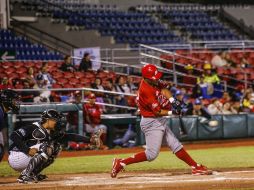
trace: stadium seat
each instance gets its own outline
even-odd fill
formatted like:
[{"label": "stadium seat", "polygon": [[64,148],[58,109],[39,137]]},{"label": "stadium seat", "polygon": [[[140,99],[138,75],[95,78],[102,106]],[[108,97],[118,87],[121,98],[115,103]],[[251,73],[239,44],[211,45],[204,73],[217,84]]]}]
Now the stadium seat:
[{"label": "stadium seat", "polygon": [[62,86],[63,85],[59,84],[54,83],[52,86],[52,88],[62,88]]},{"label": "stadium seat", "polygon": [[73,78],[69,78],[69,84],[74,85],[78,84],[79,83],[79,79]]},{"label": "stadium seat", "polygon": [[68,80],[64,78],[57,78],[56,80],[58,84],[63,85],[68,83]]}]

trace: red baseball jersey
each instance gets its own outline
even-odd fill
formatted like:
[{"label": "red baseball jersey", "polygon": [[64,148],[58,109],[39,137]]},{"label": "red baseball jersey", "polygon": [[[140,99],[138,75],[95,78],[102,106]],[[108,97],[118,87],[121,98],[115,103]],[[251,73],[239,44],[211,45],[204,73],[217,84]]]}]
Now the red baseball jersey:
[{"label": "red baseball jersey", "polygon": [[88,115],[88,117],[89,117],[92,124],[100,124],[101,122],[101,115],[100,106],[95,104],[94,105],[88,104],[84,104],[84,108],[83,110],[85,123],[88,123],[88,121],[87,121],[85,116]]},{"label": "red baseball jersey", "polygon": [[169,99],[165,97],[165,96],[161,94],[161,90],[163,87],[163,85],[159,85],[158,87],[153,86],[142,80],[140,84],[139,90],[137,98],[138,106],[140,110],[140,114],[145,117],[156,117],[156,115],[155,113],[162,109],[166,109],[170,110],[171,106],[170,105]]}]

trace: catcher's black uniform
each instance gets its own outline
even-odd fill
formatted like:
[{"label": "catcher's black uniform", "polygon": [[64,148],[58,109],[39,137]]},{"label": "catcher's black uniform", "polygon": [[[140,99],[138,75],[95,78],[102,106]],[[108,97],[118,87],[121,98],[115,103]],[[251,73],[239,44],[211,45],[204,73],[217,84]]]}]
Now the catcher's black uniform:
[{"label": "catcher's black uniform", "polygon": [[67,141],[83,142],[90,143],[90,138],[86,137],[76,134],[67,133],[60,131],[51,132],[43,127],[42,128],[41,122],[34,122],[36,123],[22,127],[15,131],[11,134],[10,138],[13,142],[10,147],[8,151],[20,151],[26,154],[28,154],[29,150],[30,147],[39,144],[51,142],[63,143]]}]

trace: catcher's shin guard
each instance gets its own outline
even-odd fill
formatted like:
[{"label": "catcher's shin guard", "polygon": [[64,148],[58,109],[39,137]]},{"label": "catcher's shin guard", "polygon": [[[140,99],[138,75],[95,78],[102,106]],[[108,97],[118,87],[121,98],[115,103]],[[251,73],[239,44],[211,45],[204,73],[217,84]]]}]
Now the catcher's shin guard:
[{"label": "catcher's shin guard", "polygon": [[40,154],[35,154],[37,155],[33,156],[28,165],[26,169],[22,171],[23,174],[27,176],[29,176],[33,175],[35,171],[37,168],[41,168],[43,164],[47,162],[47,160]]}]

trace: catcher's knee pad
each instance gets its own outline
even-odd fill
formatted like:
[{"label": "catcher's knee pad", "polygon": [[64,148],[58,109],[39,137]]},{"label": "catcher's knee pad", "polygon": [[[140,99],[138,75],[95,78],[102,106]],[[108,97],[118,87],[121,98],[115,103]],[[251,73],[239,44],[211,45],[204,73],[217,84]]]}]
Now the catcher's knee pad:
[{"label": "catcher's knee pad", "polygon": [[41,144],[41,145],[39,149],[39,152],[38,152],[41,156],[47,160],[53,155],[54,151],[54,145],[51,143],[45,143]]},{"label": "catcher's knee pad", "polygon": [[58,156],[62,149],[61,144],[56,142],[53,144],[54,149],[53,150],[53,154],[51,156],[55,158]]}]

